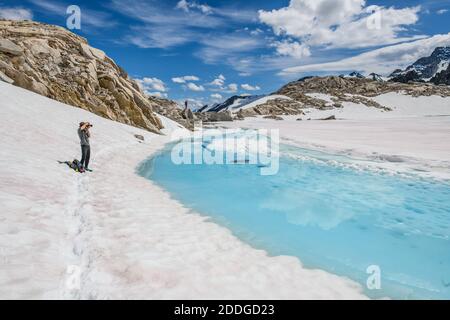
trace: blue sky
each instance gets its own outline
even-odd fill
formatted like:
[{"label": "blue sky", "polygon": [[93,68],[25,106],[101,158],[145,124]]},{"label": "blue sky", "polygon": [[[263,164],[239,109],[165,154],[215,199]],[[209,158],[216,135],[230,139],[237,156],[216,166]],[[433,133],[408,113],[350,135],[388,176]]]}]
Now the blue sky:
[{"label": "blue sky", "polygon": [[13,18],[31,18],[36,21],[66,26],[66,9],[69,4],[79,5],[81,12],[81,29],[73,31],[87,38],[91,45],[103,50],[120,65],[151,94],[166,96],[177,101],[192,100],[192,104],[205,104],[221,100],[235,94],[265,94],[275,91],[286,82],[307,75],[338,74],[351,71],[388,73],[398,67],[404,67],[418,58],[429,53],[437,46],[450,44],[450,0],[409,1],[367,0],[270,0],[263,1],[249,0],[242,1],[220,0],[169,0],[165,1],[147,0],[60,1],[52,0],[0,0],[0,17]]}]

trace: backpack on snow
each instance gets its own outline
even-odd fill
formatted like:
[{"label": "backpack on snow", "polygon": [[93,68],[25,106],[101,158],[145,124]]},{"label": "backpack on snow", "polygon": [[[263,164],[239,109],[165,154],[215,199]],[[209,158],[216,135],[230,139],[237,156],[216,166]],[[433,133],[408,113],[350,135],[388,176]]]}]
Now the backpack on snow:
[{"label": "backpack on snow", "polygon": [[79,161],[75,159],[74,161],[69,164],[70,167],[77,172],[84,173],[85,171],[84,167],[83,166]]}]

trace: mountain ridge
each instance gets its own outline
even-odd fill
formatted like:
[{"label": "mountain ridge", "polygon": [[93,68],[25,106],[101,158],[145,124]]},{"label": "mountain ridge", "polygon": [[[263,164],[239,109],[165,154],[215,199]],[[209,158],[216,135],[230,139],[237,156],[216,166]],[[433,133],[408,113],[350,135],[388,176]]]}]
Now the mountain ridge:
[{"label": "mountain ridge", "polygon": [[[445,97],[450,96],[450,87],[441,84],[450,84],[450,66],[448,66],[450,59],[450,47],[437,47],[430,56],[419,59],[413,64],[404,70],[395,70],[390,77],[385,78],[375,72],[365,76],[356,71],[338,76],[327,76],[323,77],[311,76],[304,77],[285,85],[277,91],[267,96],[287,97],[291,99],[271,99],[248,109],[256,99],[248,98],[248,103],[240,103],[232,110],[238,114],[238,118],[261,115],[271,116],[290,115],[302,115],[305,108],[314,108],[322,110],[327,110],[331,108],[341,108],[343,103],[350,102],[389,111],[387,107],[381,105],[372,99],[373,97],[391,92],[400,92],[414,97],[435,95]],[[241,96],[234,96],[220,104],[216,104],[213,108],[206,106],[199,111],[226,112]],[[315,95],[329,96],[324,100]]]},{"label": "mountain ridge", "polygon": [[393,72],[390,76],[390,81],[403,83],[414,82],[429,82],[438,85],[450,85],[450,47],[437,47],[430,56],[421,58],[408,67],[404,70],[398,69]]}]

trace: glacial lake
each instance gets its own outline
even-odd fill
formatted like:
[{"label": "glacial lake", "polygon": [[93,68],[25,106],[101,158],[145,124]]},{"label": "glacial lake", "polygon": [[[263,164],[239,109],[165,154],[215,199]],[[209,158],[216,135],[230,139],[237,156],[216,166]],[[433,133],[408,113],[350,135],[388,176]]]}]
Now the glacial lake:
[{"label": "glacial lake", "polygon": [[[275,175],[261,176],[261,165],[247,163],[178,165],[172,161],[173,143],[138,167],[138,173],[154,182],[172,194],[179,202],[232,231],[235,236],[258,249],[263,249],[273,256],[285,255],[298,257],[305,267],[320,269],[358,281],[365,289],[364,293],[373,298],[389,297],[396,299],[450,299],[450,184],[412,176],[392,174],[363,169],[351,165],[351,160],[344,157],[285,145],[280,146],[279,172]],[[375,269],[380,271],[381,285],[379,289],[367,288],[367,281]],[[208,143],[197,141],[203,148],[207,148]]]}]

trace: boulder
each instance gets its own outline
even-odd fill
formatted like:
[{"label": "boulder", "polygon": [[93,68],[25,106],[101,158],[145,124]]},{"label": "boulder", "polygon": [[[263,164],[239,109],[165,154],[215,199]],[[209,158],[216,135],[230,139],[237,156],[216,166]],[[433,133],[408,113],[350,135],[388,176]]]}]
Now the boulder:
[{"label": "boulder", "polygon": [[46,96],[48,95],[48,90],[46,86],[42,83],[38,82],[33,79],[31,82],[31,87],[28,89],[36,93],[41,95]]},{"label": "boulder", "polygon": [[1,52],[13,55],[20,55],[23,53],[23,49],[19,46],[15,44],[15,43],[8,39],[0,38],[0,52]]},{"label": "boulder", "polygon": [[280,121],[285,120],[282,117],[274,115],[268,115],[270,116],[265,116],[262,118],[266,119],[270,119]]},{"label": "boulder", "polygon": [[213,112],[197,113],[197,117],[206,122],[229,122],[233,121],[233,118],[231,112],[226,111],[228,112]]},{"label": "boulder", "polygon": [[8,83],[11,84],[15,81],[13,80],[6,75],[2,72],[0,70],[0,80]]},{"label": "boulder", "polygon": [[333,115],[328,117],[320,119],[318,120],[327,121],[332,120],[336,120],[336,117]]}]

